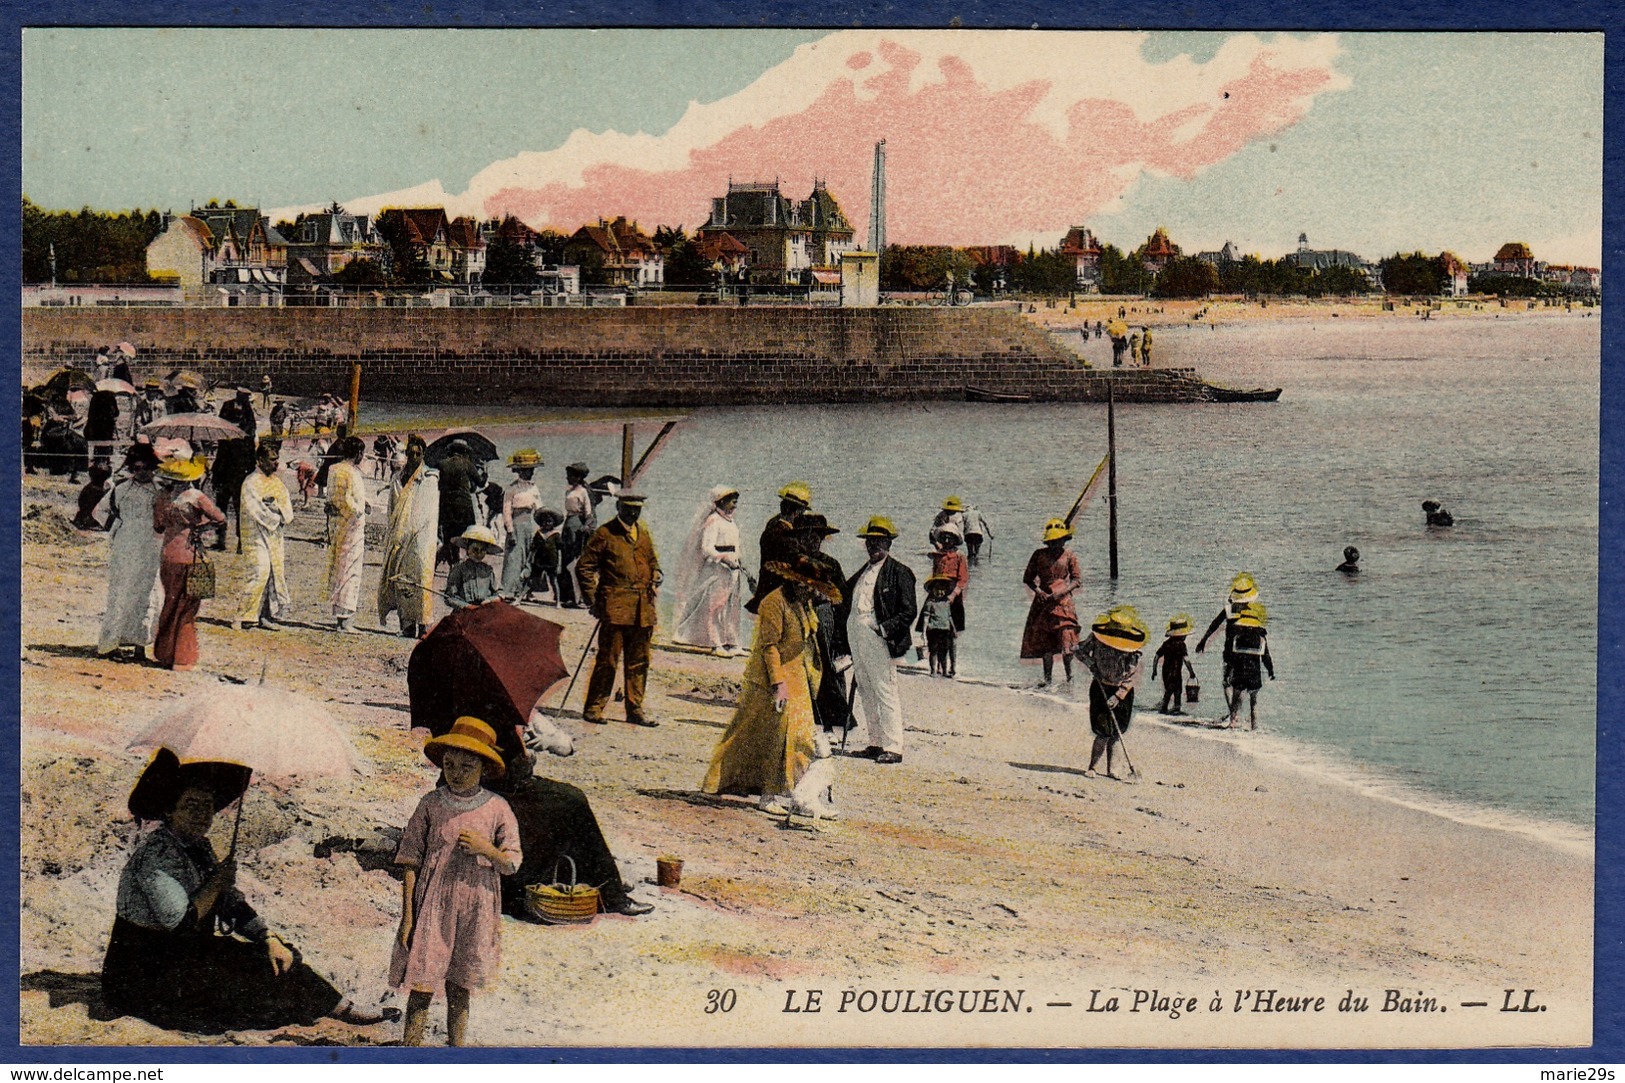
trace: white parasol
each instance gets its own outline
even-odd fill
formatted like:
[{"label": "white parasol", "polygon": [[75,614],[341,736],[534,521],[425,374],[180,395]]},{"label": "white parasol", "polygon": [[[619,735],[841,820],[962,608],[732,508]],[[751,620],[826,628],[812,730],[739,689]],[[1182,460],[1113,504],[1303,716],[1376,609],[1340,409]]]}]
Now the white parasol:
[{"label": "white parasol", "polygon": [[247,438],[247,434],[238,424],[213,414],[198,412],[169,415],[154,421],[143,427],[141,431],[154,440],[163,437],[184,439],[191,442],[204,441],[216,441]]}]

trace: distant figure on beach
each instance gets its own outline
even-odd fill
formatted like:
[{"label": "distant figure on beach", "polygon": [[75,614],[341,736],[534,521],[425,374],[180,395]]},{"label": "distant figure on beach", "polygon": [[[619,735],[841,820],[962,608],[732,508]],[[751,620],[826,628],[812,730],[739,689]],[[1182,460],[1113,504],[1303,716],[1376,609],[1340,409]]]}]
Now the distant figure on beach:
[{"label": "distant figure on beach", "polygon": [[128,477],[114,485],[106,500],[106,528],[109,532],[108,592],[97,648],[98,655],[109,656],[124,647],[134,647],[137,661],[145,657],[146,648],[152,643],[158,610],[163,598],[159,575],[162,553],[162,537],[153,528],[158,491],[154,481],[159,459],[149,443],[138,443],[132,446],[123,464]]},{"label": "distant figure on beach", "polygon": [[327,575],[328,601],[337,632],[358,632],[351,622],[357,612],[365,557],[365,531],[368,506],[366,487],[360,464],[366,452],[366,445],[360,437],[349,436],[339,443],[341,460],[330,469],[327,505],[330,533]]},{"label": "distant figure on beach", "polygon": [[499,972],[502,917],[502,877],[516,873],[522,861],[519,827],[509,802],[481,785],[488,779],[498,779],[506,772],[493,729],[482,720],[466,715],[457,719],[448,733],[426,741],[424,755],[440,770],[443,783],[422,798],[402,833],[394,864],[403,868],[402,912],[389,970],[390,985],[407,994],[403,1046],[421,1046],[426,1035],[430,1005],[437,994],[445,995],[448,1044],[465,1046],[471,993],[490,984]]},{"label": "distant figure on beach", "polygon": [[755,615],[764,597],[778,586],[767,566],[771,563],[788,563],[799,553],[800,549],[794,523],[797,515],[811,509],[811,489],[805,482],[795,481],[784,486],[778,493],[780,504],[778,513],[766,523],[759,539],[759,574],[751,599],[745,603],[745,610]]},{"label": "distant figure on beach", "polygon": [[1422,508],[1425,514],[1427,527],[1432,528],[1453,526],[1453,516],[1437,502],[1432,500],[1422,502]]},{"label": "distant figure on beach", "polygon": [[1258,600],[1259,593],[1256,581],[1251,574],[1243,572],[1233,578],[1229,594],[1224,605],[1212,621],[1195,649],[1196,653],[1203,653],[1207,642],[1222,625],[1225,631],[1224,645],[1221,660],[1221,681],[1225,697],[1229,699],[1232,686],[1232,672],[1234,664],[1233,645],[1235,630],[1235,623],[1247,604]]},{"label": "distant figure on beach", "polygon": [[1257,693],[1262,685],[1263,672],[1267,671],[1271,681],[1275,679],[1272,659],[1269,651],[1265,626],[1267,618],[1264,606],[1256,600],[1246,604],[1234,622],[1228,720],[1219,724],[1221,728],[1235,728],[1239,723],[1239,710],[1242,694],[1246,693],[1249,700],[1249,730],[1256,730],[1256,711]]},{"label": "distant figure on beach", "polygon": [[677,583],[678,615],[673,633],[673,643],[709,648],[720,657],[741,657],[750,653],[740,646],[740,610],[745,600],[744,571],[739,556],[739,529],[733,518],[740,498],[737,489],[727,485],[713,486],[698,512],[679,559]]},{"label": "distant figure on beach", "polygon": [[293,519],[291,496],[278,474],[281,443],[267,439],[260,443],[256,456],[256,470],[240,486],[240,513],[248,530],[252,559],[245,581],[242,606],[233,622],[234,630],[247,625],[274,631],[291,603],[291,594],[285,568],[285,528]]},{"label": "distant figure on beach", "polygon": [[[242,483],[254,474],[256,455],[255,435],[257,424],[248,388],[238,387],[234,397],[220,406],[218,416],[239,426],[243,436],[220,441],[211,471],[211,476],[217,504],[229,520],[235,511],[238,532],[237,552],[242,553],[243,512],[239,502]],[[227,528],[222,525],[214,549],[225,550]]]},{"label": "distant figure on beach", "polygon": [[1021,642],[1020,657],[1024,659],[1041,659],[1043,667],[1043,686],[1052,683],[1054,658],[1061,656],[1067,682],[1072,680],[1071,658],[1078,641],[1079,623],[1072,595],[1082,586],[1081,567],[1075,554],[1066,549],[1073,532],[1063,519],[1055,518],[1046,522],[1042,537],[1043,545],[1032,553],[1023,575],[1023,583],[1033,595]]},{"label": "distant figure on beach", "polygon": [[425,440],[414,433],[406,441],[406,461],[391,486],[388,522],[378,593],[378,618],[381,626],[390,613],[397,611],[401,636],[418,639],[432,618],[432,582],[438,536],[438,474],[423,463]]},{"label": "distant figure on beach", "polygon": [[885,764],[902,763],[904,730],[896,663],[912,646],[912,629],[917,613],[916,585],[912,570],[889,555],[898,532],[889,517],[873,515],[857,535],[863,539],[870,560],[846,582],[844,626],[853,664],[854,700],[867,721],[869,745],[857,755]]},{"label": "distant figure on beach", "polygon": [[961,536],[957,527],[951,523],[945,525],[938,531],[936,551],[932,553],[932,575],[948,577],[952,582],[948,597],[952,613],[954,630],[962,634],[966,628],[965,599],[969,584],[969,563],[964,554],[959,551]]},{"label": "distant figure on beach", "polygon": [[1149,326],[1143,326],[1140,344],[1140,363],[1147,368],[1151,365],[1153,336]]},{"label": "distant figure on beach", "polygon": [[949,496],[944,501],[940,509],[934,518],[928,532],[928,541],[934,547],[939,545],[942,530],[946,527],[953,527],[962,537],[966,531],[965,507],[959,496]]},{"label": "distant figure on beach", "polygon": [[442,544],[441,558],[448,564],[456,563],[457,555],[455,540],[469,527],[481,521],[476,508],[476,493],[483,487],[466,441],[457,438],[451,442],[439,468],[439,528]]},{"label": "distant figure on beach", "polygon": [[272,378],[268,372],[262,375],[260,383],[262,409],[269,409],[271,405],[273,386]]},{"label": "distant figure on beach", "polygon": [[1120,605],[1097,617],[1092,624],[1090,636],[1076,648],[1076,654],[1091,675],[1089,693],[1091,729],[1094,735],[1089,765],[1084,777],[1097,777],[1096,768],[1104,754],[1107,777],[1117,779],[1113,766],[1113,752],[1132,722],[1134,691],[1143,667],[1143,649],[1149,634],[1133,606]]},{"label": "distant figure on beach", "polygon": [[1113,367],[1123,367],[1125,354],[1128,348],[1128,339],[1123,335],[1113,333],[1111,337],[1111,343],[1113,358]]},{"label": "distant figure on beach", "polygon": [[[823,676],[815,695],[815,714],[826,734],[837,728],[847,731],[851,725],[847,682],[850,678],[850,648],[846,641],[844,622],[838,619],[836,605],[825,593],[814,591],[808,599],[818,620],[817,641],[820,654],[820,668]],[[839,529],[828,524],[825,516],[811,511],[798,513],[794,521],[800,552],[821,569],[821,574],[825,580],[838,586],[845,584],[847,578],[839,562],[821,549],[827,537],[839,533]]]},{"label": "distant figure on beach", "polygon": [[1188,661],[1187,638],[1193,629],[1193,623],[1189,614],[1179,613],[1169,621],[1164,642],[1154,654],[1151,677],[1156,678],[1160,663],[1162,671],[1163,695],[1158,713],[1177,716],[1183,714],[1182,702],[1186,670],[1193,679],[1196,675],[1193,665]]},{"label": "distant figure on beach", "polygon": [[78,493],[77,510],[72,522],[78,530],[99,531],[105,528],[97,518],[95,512],[109,490],[108,482],[112,475],[111,466],[105,461],[92,462],[88,472],[89,480]]},{"label": "distant figure on beach", "polygon": [[597,528],[594,500],[585,482],[590,471],[584,462],[575,462],[565,467],[567,486],[564,498],[564,517],[560,540],[559,601],[561,606],[567,608],[580,608],[584,603],[577,600],[578,584],[576,566],[586,542]]},{"label": "distant figure on beach", "polygon": [[978,564],[981,550],[985,541],[991,541],[994,535],[987,521],[976,507],[966,504],[963,511],[964,527],[964,537],[967,558],[970,565],[974,566]]},{"label": "distant figure on beach", "polygon": [[117,395],[108,390],[97,390],[91,395],[83,432],[90,449],[93,462],[105,465],[110,461],[117,435],[120,412]]},{"label": "distant figure on beach", "polygon": [[528,562],[529,577],[526,587],[525,599],[544,593],[552,599],[551,604],[557,605],[559,600],[559,571],[560,541],[563,516],[555,510],[541,507],[535,515],[537,529],[532,539]]},{"label": "distant figure on beach", "polygon": [[1358,549],[1353,546],[1348,546],[1343,551],[1344,561],[1334,569],[1349,576],[1357,575],[1360,571],[1359,564],[1360,554]]},{"label": "distant figure on beach", "polygon": [[269,417],[270,433],[273,438],[282,438],[286,433],[289,412],[285,402],[281,399],[277,399],[270,409]]},{"label": "distant figure on beach", "polygon": [[159,467],[160,490],[153,509],[153,526],[163,537],[160,570],[163,600],[153,643],[153,659],[166,668],[183,672],[194,668],[199,655],[195,624],[202,600],[189,590],[187,581],[192,564],[200,559],[201,531],[209,526],[223,526],[225,517],[211,499],[193,486],[205,473],[201,458],[165,460]]},{"label": "distant figure on beach", "polygon": [[528,594],[529,569],[528,565],[533,539],[537,529],[536,514],[542,503],[541,494],[534,481],[535,470],[544,463],[538,451],[524,447],[509,457],[508,464],[516,478],[501,494],[501,517],[505,530],[502,581],[502,594],[509,599],[518,599]]},{"label": "distant figure on beach", "polygon": [[791,562],[777,563],[772,568],[779,585],[760,604],[752,651],[744,673],[738,706],[716,747],[702,785],[703,793],[758,796],[760,809],[771,815],[797,814],[826,819],[837,818],[830,796],[834,773],[828,738],[817,724],[814,704],[823,675],[815,636],[814,595],[836,604],[842,599],[841,587],[825,578],[825,568],[804,554]]},{"label": "distant figure on beach", "polygon": [[626,722],[648,728],[659,724],[644,713],[643,703],[653,635],[657,619],[657,593],[662,574],[649,526],[640,520],[646,497],[622,490],[616,497],[616,517],[593,534],[584,548],[578,566],[581,589],[599,623],[597,653],[588,683],[582,719],[603,725],[603,713],[613,691],[617,664],[623,667]]}]

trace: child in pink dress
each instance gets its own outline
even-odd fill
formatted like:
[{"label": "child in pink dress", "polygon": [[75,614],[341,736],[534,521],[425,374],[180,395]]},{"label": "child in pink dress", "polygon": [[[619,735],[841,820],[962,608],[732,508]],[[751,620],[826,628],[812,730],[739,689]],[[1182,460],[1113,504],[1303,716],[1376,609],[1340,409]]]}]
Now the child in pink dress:
[{"label": "child in pink dress", "polygon": [[480,786],[484,777],[498,777],[505,771],[493,728],[475,717],[459,717],[449,732],[426,742],[425,755],[442,770],[444,784],[421,799],[404,831],[394,862],[404,868],[402,916],[390,966],[390,984],[408,992],[403,1045],[423,1044],[432,997],[443,988],[446,996],[449,1045],[465,1045],[471,991],[485,986],[496,976],[500,962],[501,876],[515,873],[522,859],[517,822],[507,801]]}]

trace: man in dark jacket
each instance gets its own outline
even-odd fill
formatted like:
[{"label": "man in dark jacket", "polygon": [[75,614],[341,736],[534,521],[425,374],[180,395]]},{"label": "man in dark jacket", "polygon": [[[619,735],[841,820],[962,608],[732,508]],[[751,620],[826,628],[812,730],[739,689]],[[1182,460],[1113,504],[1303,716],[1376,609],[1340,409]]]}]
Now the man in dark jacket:
[{"label": "man in dark jacket", "polygon": [[645,497],[624,491],[617,496],[617,518],[597,529],[587,543],[576,567],[583,593],[600,623],[597,654],[589,680],[583,714],[585,721],[603,724],[603,713],[613,689],[617,660],[624,655],[624,687],[627,722],[643,727],[659,724],[644,714],[643,701],[656,617],[656,595],[661,573],[648,525],[638,523]]},{"label": "man in dark jacket", "polygon": [[895,662],[907,652],[912,642],[912,627],[917,614],[915,575],[908,567],[890,556],[891,546],[898,533],[889,518],[875,515],[858,534],[865,542],[870,561],[847,581],[841,616],[852,657],[857,703],[867,721],[870,744],[859,755],[884,764],[901,763],[904,728]]},{"label": "man in dark jacket", "polygon": [[437,560],[454,566],[459,560],[455,539],[459,538],[466,529],[479,521],[475,504],[475,494],[484,484],[467,443],[461,439],[450,442],[446,457],[440,462],[439,525],[442,548]]},{"label": "man in dark jacket", "polygon": [[[813,607],[818,619],[817,640],[819,648],[822,678],[815,700],[815,714],[824,731],[830,732],[838,728],[844,731],[850,728],[846,679],[836,664],[836,658],[850,658],[850,649],[846,642],[843,622],[837,619],[834,605],[815,592],[813,598]],[[827,523],[826,516],[812,512],[802,512],[795,516],[794,523],[802,554],[821,569],[826,580],[831,583],[845,584],[847,577],[836,558],[821,551],[825,538],[840,531]]]},{"label": "man in dark jacket", "polygon": [[801,538],[795,525],[797,517],[810,509],[810,489],[805,482],[790,482],[779,491],[780,507],[778,514],[767,522],[759,540],[759,574],[753,596],[744,605],[745,610],[755,615],[762,600],[782,583],[781,579],[767,570],[769,563],[790,563],[801,550]]},{"label": "man in dark jacket", "polygon": [[[255,471],[257,418],[253,409],[249,389],[238,387],[234,398],[222,404],[218,411],[221,418],[236,424],[244,434],[241,438],[220,440],[210,476],[215,490],[215,502],[230,524],[235,519],[238,529],[237,552],[242,553],[240,491],[243,482]],[[227,524],[220,527],[214,549],[226,549]]]}]

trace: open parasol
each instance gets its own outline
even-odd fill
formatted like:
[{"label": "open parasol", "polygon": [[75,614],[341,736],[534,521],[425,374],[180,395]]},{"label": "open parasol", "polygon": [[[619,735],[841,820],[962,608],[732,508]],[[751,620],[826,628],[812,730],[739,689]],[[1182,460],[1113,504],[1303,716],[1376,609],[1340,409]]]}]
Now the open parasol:
[{"label": "open parasol", "polygon": [[472,459],[476,462],[485,462],[494,460],[499,458],[495,445],[489,438],[471,430],[454,430],[443,435],[425,447],[424,461],[429,467],[437,469],[449,453],[450,444],[460,440],[467,444]]},{"label": "open parasol", "polygon": [[207,391],[209,384],[200,374],[190,370],[178,369],[171,372],[165,379],[171,389],[186,387],[199,392]]},{"label": "open parasol", "polygon": [[547,690],[569,673],[559,650],[561,625],[532,615],[498,599],[457,610],[440,621],[412,652],[407,669],[411,724],[439,735],[448,731],[457,717],[471,714],[489,723],[498,734],[499,746],[506,757],[516,754],[521,747],[516,728],[525,726],[532,708]]},{"label": "open parasol", "polygon": [[213,414],[197,412],[169,415],[154,421],[143,427],[141,432],[154,440],[161,438],[178,438],[192,442],[243,439],[246,434],[238,424]]},{"label": "open parasol", "polygon": [[[182,758],[223,762],[245,766],[262,778],[281,783],[316,777],[344,777],[365,772],[365,762],[330,713],[322,706],[298,694],[262,684],[253,685],[217,684],[184,697],[160,713],[144,732],[128,743],[131,750],[167,748]],[[234,825],[231,848],[234,852],[238,827]],[[238,825],[243,812],[238,804]]]},{"label": "open parasol", "polygon": [[63,368],[51,376],[43,386],[49,394],[65,394],[76,390],[90,392],[96,390],[96,382],[90,374],[82,370],[74,368]]},{"label": "open parasol", "polygon": [[121,379],[111,378],[106,378],[95,382],[96,391],[107,391],[123,395],[137,395],[137,390],[133,384]]},{"label": "open parasol", "polygon": [[115,348],[127,358],[134,358],[137,354],[137,350],[135,346],[127,341],[120,341]]}]

